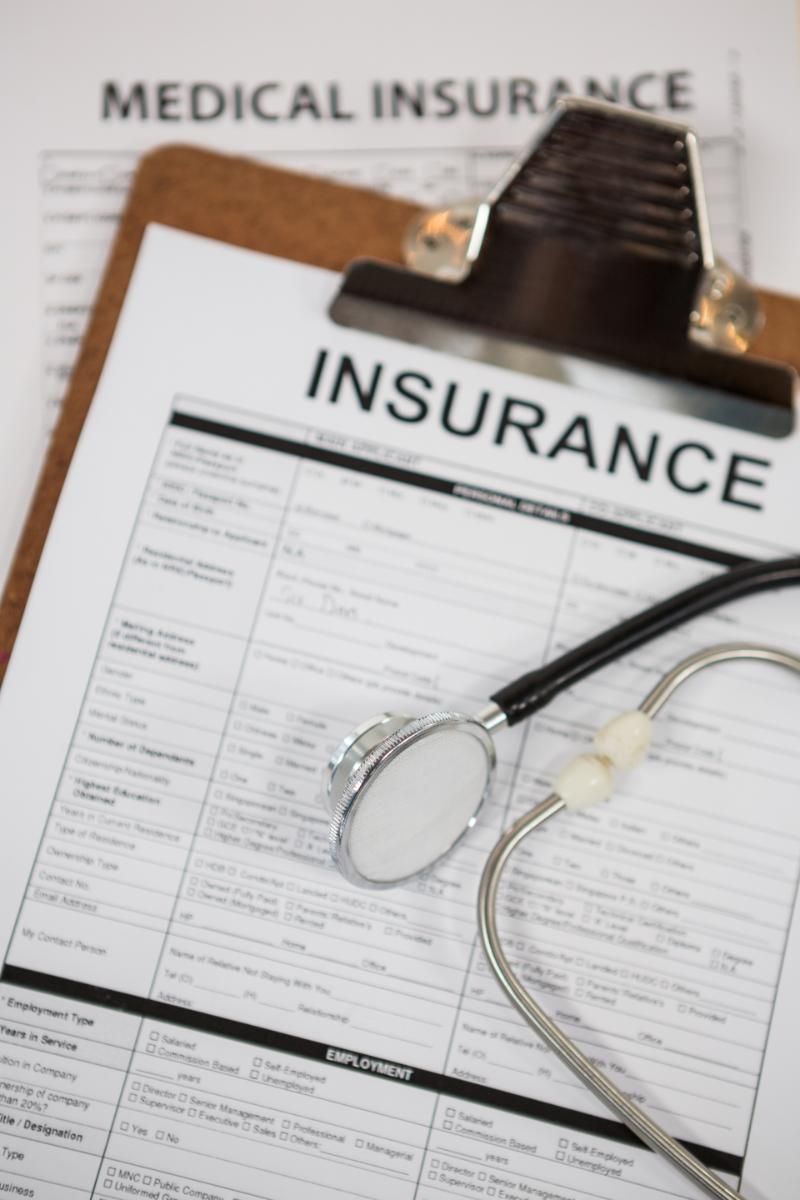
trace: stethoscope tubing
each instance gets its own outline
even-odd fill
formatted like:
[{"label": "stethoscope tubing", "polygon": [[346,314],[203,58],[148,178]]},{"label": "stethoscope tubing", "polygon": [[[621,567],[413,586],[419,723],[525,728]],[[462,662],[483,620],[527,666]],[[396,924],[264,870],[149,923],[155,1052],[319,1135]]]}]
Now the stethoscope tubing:
[{"label": "stethoscope tubing", "polygon": [[[480,880],[477,910],[479,934],[489,966],[508,999],[540,1037],[593,1093],[605,1104],[649,1147],[666,1158],[686,1176],[718,1200],[744,1200],[742,1194],[727,1184],[618,1089],[581,1051],[536,1002],[516,976],[504,952],[497,925],[498,891],[504,870],[513,852],[532,832],[565,808],[564,799],[552,792],[547,798],[517,820],[500,838],[489,855]],[[679,686],[701,670],[718,663],[740,660],[765,661],[800,673],[800,657],[789,652],[748,643],[734,643],[715,646],[691,655],[666,674],[641,703],[640,710],[651,718],[658,713]]]},{"label": "stethoscope tubing", "polygon": [[800,556],[794,555],[782,559],[742,563],[721,574],[685,589],[608,629],[543,666],[531,670],[493,694],[491,699],[504,714],[509,725],[514,725],[546,706],[559,694],[587,676],[614,660],[687,621],[721,605],[760,592],[800,584]]}]

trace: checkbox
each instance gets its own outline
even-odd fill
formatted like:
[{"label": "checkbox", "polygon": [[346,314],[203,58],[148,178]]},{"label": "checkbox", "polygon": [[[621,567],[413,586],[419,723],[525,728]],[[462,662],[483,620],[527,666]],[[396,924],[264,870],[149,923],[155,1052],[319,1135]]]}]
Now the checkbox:
[{"label": "checkbox", "polygon": [[104,1188],[109,1189],[111,1189],[113,1185],[113,1181],[109,1179],[105,1179],[103,1184]]},{"label": "checkbox", "polygon": [[180,1093],[179,1096],[179,1101],[182,1102],[186,1102],[188,1097],[186,1093]]},{"label": "checkbox", "polygon": [[564,1138],[559,1138],[558,1143],[558,1147],[566,1149],[568,1146],[568,1139]]},{"label": "checkbox", "polygon": [[431,1162],[431,1166],[434,1168],[438,1168],[440,1164],[438,1159],[433,1159]]},{"label": "checkbox", "polygon": [[494,1187],[488,1187],[487,1190],[487,1196],[494,1196],[496,1193],[496,1188]]},{"label": "checkbox", "polygon": [[136,1103],[137,1101],[137,1097],[134,1093],[130,1093],[128,1098],[130,1103]]},{"label": "checkbox", "polygon": [[139,1091],[141,1086],[141,1081],[133,1081],[131,1085],[133,1091]]},{"label": "checkbox", "polygon": [[127,1132],[129,1129],[129,1123],[126,1121],[122,1121],[120,1127],[122,1132]]},{"label": "checkbox", "polygon": [[154,1044],[151,1043],[146,1046],[146,1052],[151,1054],[155,1053],[156,1048]]},{"label": "checkbox", "polygon": [[197,1112],[196,1108],[189,1108],[188,1112],[188,1116],[191,1117],[196,1117]]},{"label": "checkbox", "polygon": [[261,1067],[263,1065],[263,1061],[261,1057],[256,1057],[252,1059],[253,1066],[257,1067]]},{"label": "checkbox", "polygon": [[249,1131],[251,1127],[249,1122],[243,1122],[242,1127],[243,1131]]},{"label": "checkbox", "polygon": [[451,1130],[452,1128],[452,1121],[445,1120],[443,1123],[443,1129],[446,1130]]},{"label": "checkbox", "polygon": [[452,1118],[455,1116],[455,1108],[447,1108],[445,1113],[445,1117]]},{"label": "checkbox", "polygon": [[156,1132],[156,1140],[162,1141],[164,1138],[164,1132],[160,1130]]},{"label": "checkbox", "polygon": [[432,1170],[428,1172],[428,1178],[435,1181],[438,1177],[436,1172]]},{"label": "checkbox", "polygon": [[187,891],[187,894],[189,898],[194,898],[196,895],[196,891],[195,889],[190,887]]},{"label": "checkbox", "polygon": [[157,1041],[159,1038],[159,1033],[156,1031],[151,1031],[149,1035],[149,1040],[153,1041]]},{"label": "checkbox", "polygon": [[113,1166],[109,1166],[107,1172],[108,1177],[112,1177],[116,1175],[116,1168]]},{"label": "checkbox", "polygon": [[565,1152],[562,1150],[557,1151],[555,1157],[557,1161],[565,1161]]},{"label": "checkbox", "polygon": [[355,1144],[357,1149],[358,1148],[362,1148],[364,1144],[364,1139],[362,1138],[357,1138]]},{"label": "checkbox", "polygon": [[146,1185],[150,1185],[152,1182],[152,1178],[150,1175],[147,1175],[143,1176],[143,1183]]},{"label": "checkbox", "polygon": [[486,1173],[484,1172],[479,1172],[478,1175],[478,1180],[481,1181],[485,1181],[486,1177]]},{"label": "checkbox", "polygon": [[256,1070],[251,1070],[249,1074],[250,1074],[250,1078],[254,1080],[258,1080],[259,1076],[259,1072]]},{"label": "checkbox", "polygon": [[282,1122],[282,1128],[286,1129],[290,1128],[291,1123],[290,1119],[284,1119]]},{"label": "checkbox", "polygon": [[279,1136],[281,1141],[282,1140],[288,1140],[288,1134],[285,1132],[281,1132]]}]

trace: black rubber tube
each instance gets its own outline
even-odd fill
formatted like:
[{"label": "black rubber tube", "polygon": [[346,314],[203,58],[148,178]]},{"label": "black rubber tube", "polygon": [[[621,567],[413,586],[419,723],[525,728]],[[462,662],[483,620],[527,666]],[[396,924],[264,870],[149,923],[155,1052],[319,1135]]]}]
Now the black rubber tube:
[{"label": "black rubber tube", "polygon": [[518,723],[545,706],[560,693],[605,665],[686,621],[721,605],[760,592],[800,584],[800,555],[778,560],[748,562],[676,594],[594,637],[549,663],[527,673],[494,694],[491,698],[505,713],[510,725]]}]

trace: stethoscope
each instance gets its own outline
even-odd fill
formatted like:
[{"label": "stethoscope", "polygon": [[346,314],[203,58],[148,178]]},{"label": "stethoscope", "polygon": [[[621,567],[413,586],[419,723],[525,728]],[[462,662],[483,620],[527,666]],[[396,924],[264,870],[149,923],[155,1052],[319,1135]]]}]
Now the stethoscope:
[{"label": "stethoscope", "polygon": [[[326,797],[331,813],[330,840],[331,855],[346,879],[361,886],[383,888],[406,883],[444,858],[474,824],[490,790],[495,764],[494,731],[517,724],[544,707],[561,692],[608,663],[670,629],[721,604],[762,591],[800,583],[800,557],[746,564],[678,593],[496,691],[486,708],[473,717],[441,710],[416,718],[386,712],[360,725],[340,744],[328,767]],[[745,642],[714,646],[685,659],[662,678],[637,708],[614,718],[596,734],[592,750],[574,759],[558,776],[551,794],[518,820],[501,837],[488,857],[479,885],[478,926],[487,961],[509,1000],[551,1049],[647,1146],[663,1155],[710,1194],[725,1200],[742,1200],[741,1194],[729,1186],[625,1096],[578,1048],[544,1012],[517,978],[502,948],[497,927],[497,898],[501,875],[512,853],[530,833],[562,810],[582,809],[609,797],[616,772],[637,765],[647,753],[653,719],[680,685],[710,665],[735,660],[762,660],[800,673],[800,655]]]}]

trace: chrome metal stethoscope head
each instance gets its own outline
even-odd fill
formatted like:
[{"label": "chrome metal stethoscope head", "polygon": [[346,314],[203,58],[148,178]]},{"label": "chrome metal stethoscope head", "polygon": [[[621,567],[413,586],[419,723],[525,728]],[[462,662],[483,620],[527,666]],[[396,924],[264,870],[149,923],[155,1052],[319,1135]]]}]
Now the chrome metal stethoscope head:
[{"label": "chrome metal stethoscope head", "polygon": [[332,857],[348,881],[364,886],[387,887],[403,883],[438,862],[473,825],[489,791],[496,760],[491,731],[504,724],[516,725],[552,701],[554,697],[594,671],[670,629],[722,603],[751,594],[800,583],[800,555],[767,562],[746,562],[678,593],[515,680],[494,694],[488,707],[473,718],[457,712],[438,711],[419,718],[384,712],[361,725],[340,744],[329,764],[325,798],[331,813],[330,842]]},{"label": "chrome metal stethoscope head", "polygon": [[328,766],[326,800],[331,815],[330,836],[331,855],[346,878],[357,885],[377,888],[397,886],[428,869],[451,850],[475,822],[490,789],[497,757],[489,730],[494,707],[481,718],[440,710],[415,719],[407,715],[383,713],[358,726],[337,748]]}]

